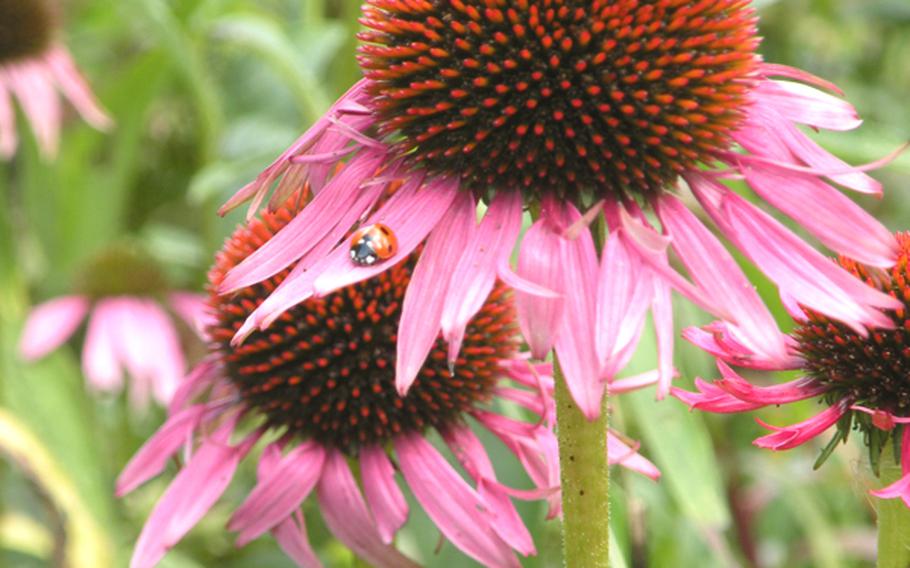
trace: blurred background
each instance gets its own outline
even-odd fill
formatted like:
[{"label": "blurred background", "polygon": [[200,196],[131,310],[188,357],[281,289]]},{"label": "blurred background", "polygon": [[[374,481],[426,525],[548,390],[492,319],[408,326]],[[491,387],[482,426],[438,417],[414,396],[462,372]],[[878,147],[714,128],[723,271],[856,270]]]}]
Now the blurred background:
[{"label": "blurred background", "polygon": [[[173,289],[202,291],[213,254],[242,218],[244,208],[221,219],[214,212],[233,192],[263,169],[359,77],[354,55],[359,3],[355,0],[138,0],[125,2],[63,0],[64,40],[117,126],[109,133],[97,133],[70,113],[56,161],[43,160],[23,119],[18,120],[23,143],[13,160],[0,164],[0,459],[0,566],[124,567],[145,518],[173,475],[174,469],[122,500],[113,499],[113,481],[128,459],[165,419],[161,408],[133,411],[123,395],[97,397],[86,392],[78,358],[84,332],[55,353],[32,364],[22,361],[16,346],[30,306],[70,292],[99,252],[117,241],[141,246],[159,263]],[[851,439],[817,471],[812,470],[821,446],[774,454],[754,448],[750,442],[763,432],[750,416],[719,417],[691,413],[675,399],[656,403],[650,390],[611,400],[613,425],[641,442],[641,451],[663,470],[659,484],[619,468],[613,472],[613,566],[867,567],[874,559],[875,534],[861,447]],[[818,136],[824,145],[853,164],[879,159],[910,138],[910,3],[905,0],[789,0],[758,2],[765,60],[800,67],[837,83],[866,121],[857,131]],[[248,462],[218,506],[161,564],[170,568],[265,566],[292,566],[269,536],[237,550],[223,524],[253,483],[255,472]],[[885,199],[863,198],[862,203],[894,230],[910,228],[910,153],[874,174],[886,184]],[[398,543],[427,566],[474,566],[447,543],[437,553],[438,533],[418,507],[412,507],[412,517]],[[544,507],[521,503],[520,509],[541,551],[524,566],[561,566],[559,524],[546,522]],[[353,558],[312,515],[311,540],[328,567],[352,565]],[[716,372],[702,354],[678,343],[679,386],[690,388],[694,377],[714,378]],[[759,413],[772,425],[800,421],[816,411],[815,401]],[[506,484],[528,486],[518,466],[500,446],[497,468]],[[777,306],[776,291],[747,266],[768,302]],[[631,372],[648,368],[653,346],[645,344]],[[704,321],[679,302],[680,326]],[[197,359],[204,351],[186,328],[187,350]]]}]

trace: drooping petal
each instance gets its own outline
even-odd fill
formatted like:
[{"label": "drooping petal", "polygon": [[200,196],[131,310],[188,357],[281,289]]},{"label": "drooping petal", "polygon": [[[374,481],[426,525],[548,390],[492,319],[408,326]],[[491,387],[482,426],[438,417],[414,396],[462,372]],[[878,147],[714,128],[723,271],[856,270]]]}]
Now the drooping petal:
[{"label": "drooping petal", "polygon": [[642,456],[634,449],[630,447],[612,432],[608,431],[607,436],[607,447],[608,463],[611,465],[619,464],[631,470],[642,474],[654,480],[659,479],[661,474],[658,468],[651,462]]},{"label": "drooping petal", "polygon": [[7,81],[4,70],[0,69],[0,158],[8,159],[13,156],[18,144],[15,121],[15,112],[13,107],[12,98],[6,86]]},{"label": "drooping petal", "polygon": [[493,520],[488,503],[466,483],[433,446],[419,435],[409,435],[396,438],[394,444],[401,471],[413,493],[429,516],[444,535],[461,550],[482,564],[508,568],[519,568],[520,564],[509,546],[498,537],[491,524]]},{"label": "drooping petal", "polygon": [[[560,254],[562,269],[563,283],[560,289],[566,291],[564,313],[555,344],[557,355],[570,393],[584,415],[591,420],[596,419],[601,411],[601,403],[606,387],[605,382],[601,380],[600,363],[597,351],[595,336],[598,261],[590,231],[584,229],[576,239],[561,238],[560,242]],[[568,205],[565,212],[569,224],[579,218],[580,213]]]},{"label": "drooping petal", "polygon": [[848,411],[849,401],[843,400],[808,419],[799,423],[783,428],[771,426],[757,419],[761,425],[775,432],[757,439],[752,443],[759,447],[775,450],[790,449],[804,443],[820,434],[836,423],[847,411]]},{"label": "drooping petal", "polygon": [[442,312],[450,280],[451,267],[455,266],[467,244],[476,222],[476,204],[468,192],[457,195],[450,209],[430,235],[413,271],[403,302],[398,332],[396,367],[396,388],[402,396],[407,392],[423,365],[426,358],[439,336]]},{"label": "drooping petal", "polygon": [[255,434],[234,447],[228,443],[235,424],[231,422],[223,426],[208,439],[204,440],[197,451],[171,483],[151,513],[138,539],[130,564],[131,568],[153,568],[173,546],[207,513],[224,491],[232,478],[239,462],[258,438]]},{"label": "drooping petal", "polygon": [[532,538],[507,493],[503,491],[497,481],[493,465],[482,443],[468,427],[451,428],[445,433],[444,438],[466,471],[477,483],[477,491],[490,507],[495,519],[492,525],[493,530],[507,543],[524,556],[536,554]]},{"label": "drooping petal", "polygon": [[[526,232],[521,242],[521,248],[518,259],[517,272],[521,277],[555,291],[561,291],[562,277],[559,266],[560,256],[560,236],[554,229],[552,220],[542,219],[534,223]],[[534,358],[543,360],[552,348],[563,314],[564,298],[544,298],[524,292],[515,291],[515,303],[521,330]]]},{"label": "drooping petal", "polygon": [[393,547],[384,543],[379,534],[375,523],[360,492],[358,485],[352,474],[343,454],[337,451],[329,451],[325,462],[324,471],[317,488],[318,499],[326,523],[333,534],[359,556],[372,564],[381,568],[416,568],[417,564],[404,556]]},{"label": "drooping petal", "polygon": [[282,522],[272,530],[272,534],[283,551],[302,568],[322,568],[322,564],[310,544],[307,533],[304,515],[301,511],[297,511],[290,517]]},{"label": "drooping petal", "polygon": [[117,353],[115,349],[117,308],[116,304],[109,300],[102,300],[97,303],[90,316],[82,357],[82,369],[91,388],[103,391],[115,391],[122,388],[123,377]]},{"label": "drooping petal", "polygon": [[820,128],[840,131],[853,129],[859,126],[862,122],[853,106],[846,101],[804,84],[788,81],[767,80],[759,83],[751,95],[754,100],[773,109],[787,120]]},{"label": "drooping petal", "polygon": [[375,520],[380,537],[384,543],[389,544],[393,542],[396,533],[406,521],[408,516],[408,505],[395,479],[395,471],[385,449],[379,446],[370,446],[362,449],[360,453],[361,477],[367,502]]},{"label": "drooping petal", "polygon": [[325,457],[325,450],[313,441],[300,444],[271,467],[261,473],[259,481],[242,505],[235,511],[228,523],[228,529],[239,533],[237,539],[238,546],[243,546],[291,516],[309,494],[320,478]]},{"label": "drooping petal", "polygon": [[679,199],[671,195],[666,195],[657,200],[656,208],[664,228],[672,237],[672,245],[698,287],[699,287],[738,322],[730,325],[732,333],[755,352],[771,357],[780,357],[786,355],[786,341],[770,312],[729,252],[717,239]]},{"label": "drooping petal", "polygon": [[113,121],[101,107],[93,93],[76,66],[66,48],[61,45],[55,45],[49,49],[44,59],[57,84],[62,92],[85,121],[100,130],[106,130],[113,125]]},{"label": "drooping petal", "polygon": [[[355,157],[288,223],[263,245],[230,270],[219,287],[219,293],[223,294],[242,289],[273,276],[301,257],[324,238],[337,223],[342,212],[350,209],[360,192],[382,193],[383,185],[374,183],[364,184],[379,168],[386,157],[383,152],[365,151]],[[358,216],[366,211],[357,211]]]},{"label": "drooping petal", "polygon": [[865,264],[886,268],[892,266],[896,262],[898,246],[894,235],[877,220],[851,200],[829,185],[813,176],[792,172],[786,172],[774,166],[757,164],[742,169],[750,186],[769,203],[796,221],[829,248]]},{"label": "drooping petal", "polygon": [[194,405],[180,411],[169,417],[165,423],[142,447],[130,460],[117,479],[116,488],[116,496],[121,497],[160,473],[166,467],[167,463],[180,447],[190,440],[194,432],[199,425],[208,408],[204,405]]},{"label": "drooping petal", "polygon": [[657,384],[656,395],[658,400],[663,399],[669,392],[674,377],[676,373],[673,363],[673,352],[675,333],[673,322],[673,315],[670,288],[665,282],[656,279],[653,283],[654,289],[654,297],[652,303],[652,316],[656,336],[658,368],[659,379]]},{"label": "drooping petal", "polygon": [[736,413],[753,410],[764,407],[764,404],[748,402],[742,400],[721,389],[717,386],[700,378],[696,378],[694,382],[698,392],[685,391],[676,387],[671,388],[670,394],[687,404],[690,408],[717,413]]},{"label": "drooping petal", "polygon": [[716,381],[715,385],[743,401],[764,405],[777,405],[784,404],[818,396],[827,391],[829,387],[809,377],[803,377],[787,382],[764,387],[754,385],[748,382],[722,361],[717,361],[718,368],[721,372],[723,379]]},{"label": "drooping petal", "polygon": [[19,343],[19,351],[26,360],[34,360],[44,356],[58,347],[70,337],[85,317],[89,308],[89,300],[82,296],[73,295],[56,298],[39,305],[33,308],[26,321],[24,330]]},{"label": "drooping petal", "polygon": [[18,101],[31,126],[43,156],[49,158],[55,156],[58,150],[60,126],[62,122],[62,110],[60,98],[55,90],[54,81],[50,71],[42,61],[36,61],[7,66],[8,85]]},{"label": "drooping petal", "polygon": [[479,227],[473,234],[458,263],[453,270],[441,317],[441,327],[444,337],[449,343],[449,362],[455,362],[463,339],[465,327],[482,306],[494,286],[499,265],[511,255],[521,227],[522,203],[519,192],[500,192],[490,205]]},{"label": "drooping petal", "polygon": [[200,338],[204,338],[207,328],[215,322],[215,318],[208,306],[206,295],[187,292],[174,292],[169,295],[169,301],[171,306],[178,316],[190,326],[190,328],[198,334]]}]

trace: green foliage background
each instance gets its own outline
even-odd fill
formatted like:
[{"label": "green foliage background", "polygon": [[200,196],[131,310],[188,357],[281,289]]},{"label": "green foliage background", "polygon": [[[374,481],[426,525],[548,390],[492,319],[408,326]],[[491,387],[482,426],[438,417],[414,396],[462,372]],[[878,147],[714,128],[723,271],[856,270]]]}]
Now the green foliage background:
[{"label": "green foliage background", "polygon": [[[201,289],[211,257],[243,213],[217,218],[216,207],[265,166],[359,76],[353,53],[359,3],[354,0],[131,0],[126,2],[66,1],[64,39],[117,124],[112,133],[97,133],[76,119],[68,122],[57,161],[42,160],[20,116],[23,144],[14,161],[0,165],[0,441],[6,459],[0,462],[0,566],[125,566],[139,529],[173,471],[122,501],[113,499],[113,480],[128,458],[164,419],[162,411],[133,415],[122,398],[98,400],[85,393],[75,344],[33,365],[22,362],[15,350],[23,320],[30,305],[67,292],[81,265],[103,245],[125,236],[143,242],[166,266],[175,288]],[[859,447],[851,440],[819,471],[811,470],[820,446],[773,454],[750,446],[760,430],[750,416],[720,417],[690,413],[677,401],[654,402],[652,392],[639,392],[611,401],[613,426],[642,441],[642,449],[665,473],[659,484],[623,470],[613,471],[613,529],[618,553],[611,556],[615,566],[682,566],[841,567],[870,565],[874,552],[873,515]],[[867,122],[856,132],[818,135],[825,145],[852,163],[872,162],[910,138],[910,4],[905,0],[783,0],[759,2],[765,59],[806,69],[840,84]],[[268,537],[238,551],[223,525],[252,483],[254,470],[247,466],[214,511],[162,564],[167,567],[292,565]],[[886,198],[861,200],[892,229],[910,228],[910,154],[875,174],[886,183]],[[473,566],[448,543],[436,554],[437,532],[416,505],[399,545],[429,566]],[[521,508],[541,551],[526,566],[560,566],[559,526],[544,521],[544,509],[532,503]],[[697,350],[679,343],[680,386],[690,386],[694,376],[714,377],[712,366]],[[310,536],[328,566],[345,566],[355,560],[316,522]],[[760,417],[776,425],[801,420],[817,409],[810,403],[762,412]],[[520,486],[527,483],[502,447],[494,447],[494,459],[505,481]],[[776,305],[775,292],[750,266],[746,266],[769,302]],[[702,317],[679,302],[679,321],[690,324]],[[646,369],[654,346],[644,345],[634,365]]]}]

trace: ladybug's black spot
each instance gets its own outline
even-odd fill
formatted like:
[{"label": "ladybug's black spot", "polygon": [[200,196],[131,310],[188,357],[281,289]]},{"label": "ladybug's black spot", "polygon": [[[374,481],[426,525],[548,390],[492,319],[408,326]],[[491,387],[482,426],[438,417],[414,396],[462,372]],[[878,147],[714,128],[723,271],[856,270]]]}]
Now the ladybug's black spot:
[{"label": "ladybug's black spot", "polygon": [[54,30],[54,16],[50,5],[47,0],[0,0],[0,65],[32,56],[39,55],[47,49],[52,39]]},{"label": "ladybug's black spot", "polygon": [[[263,415],[270,426],[354,455],[364,445],[381,444],[400,434],[433,428],[441,430],[461,422],[464,413],[489,400],[500,371],[499,360],[512,356],[517,346],[514,312],[507,289],[498,284],[468,328],[453,375],[449,370],[446,357],[447,345],[439,338],[407,395],[401,398],[394,387],[397,333],[403,299],[417,257],[413,255],[379,275],[322,298],[309,299],[286,312],[266,330],[252,333],[240,347],[232,347],[229,342],[246,318],[286,276],[287,272],[228,296],[211,295],[211,305],[218,322],[209,330],[233,383],[237,386],[249,407]],[[226,272],[254,251],[291,219],[293,213],[285,208],[235,232],[224,247],[209,277],[215,289]]]}]

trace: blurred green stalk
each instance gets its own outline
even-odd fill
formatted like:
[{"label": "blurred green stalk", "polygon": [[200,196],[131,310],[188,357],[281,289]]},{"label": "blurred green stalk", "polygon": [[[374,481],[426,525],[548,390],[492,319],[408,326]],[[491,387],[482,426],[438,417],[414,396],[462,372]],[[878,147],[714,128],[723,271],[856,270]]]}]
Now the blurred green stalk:
[{"label": "blurred green stalk", "polygon": [[[876,499],[876,506],[878,521],[878,543],[877,568],[910,568],[910,510],[901,499]],[[902,477],[901,467],[890,456],[886,459],[885,455],[891,452],[883,452],[879,478],[883,486],[889,485]]]},{"label": "blurred green stalk", "polygon": [[606,441],[607,431],[607,399],[605,395],[600,419],[588,421],[576,405],[567,387],[558,362],[554,360],[554,375],[556,386],[557,423],[561,476],[563,520],[563,542],[564,564],[567,568],[606,568],[609,564],[609,484]]}]

